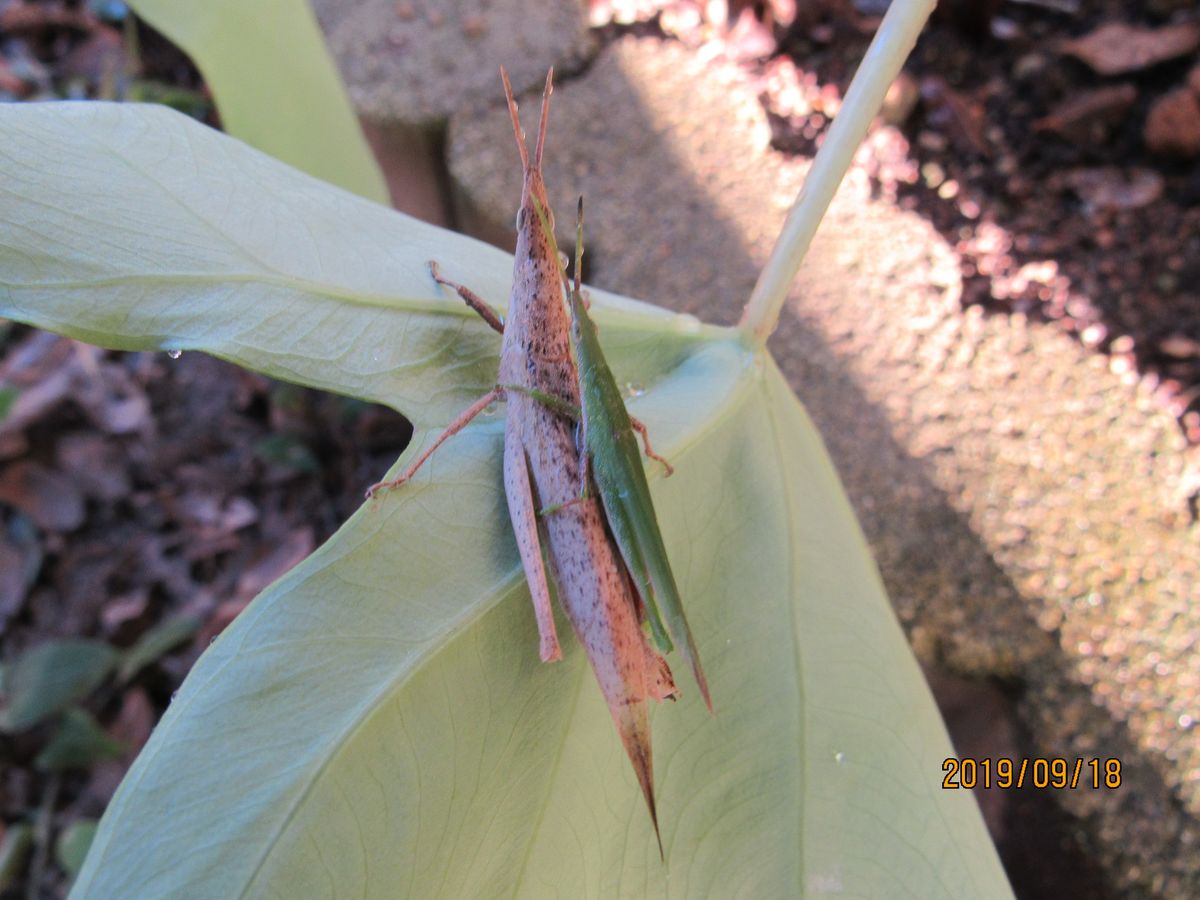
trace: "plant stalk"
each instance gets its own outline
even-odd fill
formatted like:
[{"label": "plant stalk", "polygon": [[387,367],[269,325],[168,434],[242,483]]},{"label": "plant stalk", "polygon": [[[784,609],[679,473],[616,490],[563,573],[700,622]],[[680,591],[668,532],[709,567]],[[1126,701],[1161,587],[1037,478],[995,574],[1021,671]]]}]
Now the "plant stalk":
[{"label": "plant stalk", "polygon": [[937,0],[893,0],[849,87],[846,97],[817,154],[803,186],[785,222],[780,235],[744,309],[739,328],[752,335],[756,343],[764,343],[775,328],[792,281],[809,247],[819,224],[872,120],[881,106],[887,90],[899,72]]},{"label": "plant stalk", "polygon": [[61,786],[61,777],[57,774],[50,777],[43,795],[34,825],[34,844],[33,855],[27,875],[25,895],[26,900],[39,900],[42,896],[41,889],[50,855],[54,815]]}]

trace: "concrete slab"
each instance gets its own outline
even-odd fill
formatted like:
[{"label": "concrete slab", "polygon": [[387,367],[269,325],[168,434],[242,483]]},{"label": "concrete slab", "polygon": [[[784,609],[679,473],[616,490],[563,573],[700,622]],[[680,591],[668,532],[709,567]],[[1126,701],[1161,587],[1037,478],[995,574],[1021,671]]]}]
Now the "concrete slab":
[{"label": "concrete slab", "polygon": [[313,0],[314,8],[356,108],[362,116],[380,123],[435,128],[453,111],[475,106],[496,96],[499,65],[506,66],[515,89],[521,91],[541,84],[549,65],[567,71],[580,67],[592,48],[583,3],[548,0],[457,0],[451,4],[431,0]]}]

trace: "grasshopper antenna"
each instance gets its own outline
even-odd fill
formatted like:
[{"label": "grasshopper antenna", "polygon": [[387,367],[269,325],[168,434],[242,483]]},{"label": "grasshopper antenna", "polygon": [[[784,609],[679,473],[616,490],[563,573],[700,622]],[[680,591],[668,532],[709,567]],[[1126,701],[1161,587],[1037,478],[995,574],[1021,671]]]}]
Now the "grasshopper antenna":
[{"label": "grasshopper antenna", "polygon": [[581,273],[583,250],[583,196],[581,195],[578,200],[577,211],[577,237],[575,257],[574,278],[574,292],[579,295],[581,291]]},{"label": "grasshopper antenna", "polygon": [[548,122],[549,100],[553,90],[553,67],[549,67],[543,93],[538,136],[535,149],[534,166],[540,170],[542,164],[544,145]]},{"label": "grasshopper antenna", "polygon": [[[517,106],[506,70],[502,65],[500,71],[508,107],[514,130],[515,135],[519,150],[523,168],[527,170],[529,165],[528,156],[524,133],[520,124]],[[539,161],[541,144],[539,139]]]}]

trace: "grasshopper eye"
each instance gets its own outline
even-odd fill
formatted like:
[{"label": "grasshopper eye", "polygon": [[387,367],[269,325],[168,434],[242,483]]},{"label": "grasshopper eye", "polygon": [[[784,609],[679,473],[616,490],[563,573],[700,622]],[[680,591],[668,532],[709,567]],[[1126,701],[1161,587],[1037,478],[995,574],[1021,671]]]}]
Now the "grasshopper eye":
[{"label": "grasshopper eye", "polygon": [[527,214],[527,210],[523,207],[518,209],[515,222],[515,227],[518,232],[524,228]]}]

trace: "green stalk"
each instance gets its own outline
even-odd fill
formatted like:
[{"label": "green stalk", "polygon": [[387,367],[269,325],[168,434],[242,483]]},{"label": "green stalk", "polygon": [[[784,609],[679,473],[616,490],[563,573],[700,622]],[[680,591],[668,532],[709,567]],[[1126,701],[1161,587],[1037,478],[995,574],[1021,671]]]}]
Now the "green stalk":
[{"label": "green stalk", "polygon": [[898,74],[937,0],[893,0],[847,92],[846,98],[813,162],[811,169],[785,222],[781,233],[746,305],[739,326],[759,343],[764,343],[775,328],[792,281],[807,251],[819,224],[872,120],[881,106],[887,89]]}]

